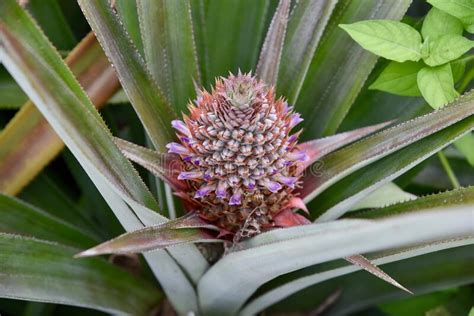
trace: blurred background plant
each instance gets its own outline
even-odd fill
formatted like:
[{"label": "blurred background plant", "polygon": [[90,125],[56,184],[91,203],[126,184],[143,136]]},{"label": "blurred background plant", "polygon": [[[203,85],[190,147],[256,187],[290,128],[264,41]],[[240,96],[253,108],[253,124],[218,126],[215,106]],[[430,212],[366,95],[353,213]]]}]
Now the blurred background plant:
[{"label": "blurred background plant", "polygon": [[[229,301],[244,315],[264,311],[268,314],[297,313],[317,315],[467,315],[474,303],[473,237],[472,214],[463,209],[474,202],[474,184],[473,95],[456,98],[471,88],[474,74],[470,35],[474,21],[474,5],[471,0],[400,0],[308,0],[292,1],[287,13],[276,14],[279,0],[112,1],[76,1],[30,0],[23,4],[70,68],[93,103],[88,100],[36,26],[13,0],[1,0],[0,5],[0,132],[0,292],[0,315],[151,314],[220,313]],[[322,168],[327,171],[303,192],[312,219],[323,223],[340,217],[379,220],[373,223],[346,220],[327,223],[322,237],[318,227],[292,231],[309,235],[299,243],[278,244],[279,238],[288,239],[284,232],[271,232],[243,243],[241,252],[231,253],[209,268],[221,255],[219,246],[181,246],[144,255],[113,255],[106,258],[72,259],[73,254],[123,233],[184,215],[181,201],[172,197],[170,188],[140,165],[135,166],[144,183],[114,145],[111,135],[163,152],[170,134],[168,105],[176,112],[185,112],[187,101],[195,97],[194,84],[210,89],[215,77],[238,71],[254,71],[262,56],[273,62],[268,69],[278,95],[284,95],[305,120],[302,139],[309,140],[392,120],[406,122],[321,158]],[[409,295],[338,258],[361,251],[416,295]],[[251,250],[268,242],[268,249],[301,251],[298,258],[310,258],[304,265],[277,256],[267,263]],[[271,272],[260,279],[248,272],[260,265]],[[452,101],[454,105],[432,115],[414,119]],[[446,211],[425,218],[422,211],[442,207]],[[284,27],[269,27],[273,17]],[[267,37],[272,49],[261,48]],[[90,32],[91,28],[97,33],[100,45]],[[100,117],[92,107],[92,103],[100,110]],[[404,213],[414,217],[393,217]],[[108,60],[114,63],[118,78]],[[330,255],[335,246],[340,252]]]}]

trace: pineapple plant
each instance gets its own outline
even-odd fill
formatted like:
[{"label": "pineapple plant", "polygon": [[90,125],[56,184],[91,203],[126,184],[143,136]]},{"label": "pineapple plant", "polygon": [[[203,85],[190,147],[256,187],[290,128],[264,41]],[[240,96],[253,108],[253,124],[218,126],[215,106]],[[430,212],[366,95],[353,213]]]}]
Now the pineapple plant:
[{"label": "pineapple plant", "polygon": [[[5,109],[0,118],[7,123],[0,134],[0,277],[0,311],[8,315],[39,310],[40,315],[72,313],[143,315],[248,315],[296,312],[329,315],[356,313],[372,308],[392,316],[422,300],[437,298],[434,304],[413,307],[404,313],[432,313],[452,308],[467,313],[472,306],[472,251],[474,224],[472,177],[474,95],[468,91],[472,80],[471,41],[458,34],[472,31],[473,8],[465,0],[428,1],[433,7],[425,20],[404,18],[406,11],[426,10],[424,1],[279,0],[185,1],[80,0],[76,2],[1,0],[0,5],[0,55]],[[450,28],[438,29],[437,19],[450,22]],[[84,37],[76,45],[75,36]]]}]

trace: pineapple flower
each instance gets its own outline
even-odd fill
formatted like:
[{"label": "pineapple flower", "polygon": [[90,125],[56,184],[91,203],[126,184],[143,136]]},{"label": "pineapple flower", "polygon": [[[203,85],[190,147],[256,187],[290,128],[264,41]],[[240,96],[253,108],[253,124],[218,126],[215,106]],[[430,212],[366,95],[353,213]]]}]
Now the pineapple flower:
[{"label": "pineapple flower", "polygon": [[173,121],[172,126],[176,129],[179,142],[170,143],[167,147],[170,154],[180,155],[183,170],[178,174],[177,180],[186,182],[186,190],[177,193],[187,202],[189,210],[195,212],[205,221],[213,224],[220,228],[222,236],[238,233],[244,238],[274,227],[308,223],[306,218],[291,211],[295,207],[304,207],[304,203],[295,191],[301,184],[302,166],[310,159],[306,152],[297,147],[299,132],[291,132],[303,120],[285,100],[276,98],[273,89],[248,74],[239,74],[237,76],[231,75],[227,78],[218,79],[212,93],[205,91],[199,91],[195,103],[189,105],[189,115],[180,120]]},{"label": "pineapple flower", "polygon": [[126,253],[147,251],[186,242],[240,241],[271,229],[302,225],[311,223],[306,217],[295,211],[300,210],[308,213],[303,199],[311,192],[311,187],[318,175],[314,171],[315,162],[323,156],[345,145],[384,127],[390,122],[367,127],[308,142],[297,143],[301,130],[294,130],[303,120],[283,98],[276,98],[273,87],[265,84],[249,74],[235,74],[225,78],[218,79],[211,93],[204,90],[197,91],[197,98],[189,107],[189,115],[183,115],[183,120],[174,120],[171,124],[176,131],[177,141],[167,144],[168,153],[159,153],[116,138],[117,144],[127,158],[143,166],[169,184],[175,195],[182,199],[187,215],[160,225],[149,227],[125,234],[78,254],[78,257],[90,256],[111,253]]}]

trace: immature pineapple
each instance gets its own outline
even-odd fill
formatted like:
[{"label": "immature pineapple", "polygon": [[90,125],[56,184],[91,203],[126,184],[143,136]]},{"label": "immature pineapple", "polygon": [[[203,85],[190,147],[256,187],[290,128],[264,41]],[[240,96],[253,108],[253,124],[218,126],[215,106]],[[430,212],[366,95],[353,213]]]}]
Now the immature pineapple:
[{"label": "immature pineapple", "polygon": [[240,73],[236,76],[231,74],[228,78],[218,79],[212,92],[200,91],[194,103],[189,105],[190,115],[184,117],[184,121],[173,121],[173,126],[178,132],[180,143],[172,143],[168,145],[169,152],[179,154],[182,159],[185,171],[181,172],[178,179],[187,181],[190,188],[188,196],[194,203],[194,209],[202,218],[215,224],[223,229],[223,233],[234,233],[238,231],[243,236],[253,235],[264,229],[278,225],[276,215],[293,206],[295,198],[293,191],[298,184],[300,173],[297,169],[297,163],[307,160],[306,153],[297,149],[298,133],[290,134],[291,130],[302,121],[299,114],[294,112],[284,99],[276,99],[273,89],[250,75]]}]

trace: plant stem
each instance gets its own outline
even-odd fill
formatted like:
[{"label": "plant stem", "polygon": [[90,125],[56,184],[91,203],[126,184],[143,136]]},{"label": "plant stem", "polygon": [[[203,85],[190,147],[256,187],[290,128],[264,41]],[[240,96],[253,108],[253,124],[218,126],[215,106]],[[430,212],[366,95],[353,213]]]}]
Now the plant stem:
[{"label": "plant stem", "polygon": [[[441,151],[437,154],[443,167],[454,188],[459,188],[460,186],[459,182],[454,173],[447,158],[444,153]],[[458,91],[463,92],[467,87],[473,78],[474,76],[474,66],[464,76],[459,86]],[[471,54],[461,59],[467,63],[474,59],[474,54]]]},{"label": "plant stem", "polygon": [[443,152],[441,150],[439,153],[438,151],[438,156],[445,171],[452,184],[455,189],[460,188],[460,184],[453,171],[449,163],[447,158]]}]

